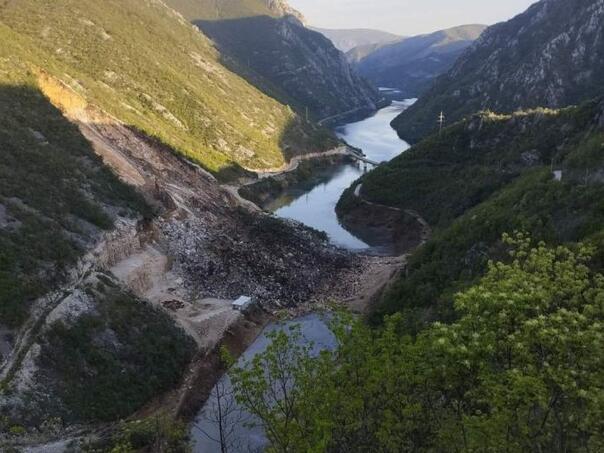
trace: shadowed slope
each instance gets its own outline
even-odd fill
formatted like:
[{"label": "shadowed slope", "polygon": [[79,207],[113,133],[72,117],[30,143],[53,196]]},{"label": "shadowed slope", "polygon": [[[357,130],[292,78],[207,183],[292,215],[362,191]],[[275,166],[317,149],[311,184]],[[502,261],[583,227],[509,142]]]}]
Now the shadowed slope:
[{"label": "shadowed slope", "polygon": [[167,0],[168,4],[180,11],[216,43],[222,54],[224,64],[247,79],[251,83],[286,104],[290,105],[303,116],[307,115],[316,121],[343,113],[359,116],[367,115],[375,110],[380,99],[378,92],[352,69],[341,52],[324,36],[305,27],[300,14],[283,1],[273,0],[232,0],[214,3],[210,1],[194,2],[190,0]]},{"label": "shadowed slope", "polygon": [[12,54],[33,67],[42,68],[74,90],[83,100],[97,105],[123,122],[159,139],[211,171],[217,172],[226,167],[239,165],[252,169],[279,166],[285,161],[281,142],[288,141],[294,153],[314,147],[312,127],[299,120],[291,110],[262,93],[220,64],[221,57],[207,38],[161,2],[154,0],[149,2],[108,0],[101,3],[94,1],[59,0],[51,3],[37,0],[25,0],[6,4],[0,8],[0,31],[3,43],[7,42],[17,50]]},{"label": "shadowed slope", "polygon": [[416,142],[435,130],[438,114],[443,110],[450,124],[472,113],[486,109],[506,114],[515,110],[537,107],[558,108],[582,102],[600,95],[604,90],[604,2],[600,0],[542,0],[511,20],[488,28],[470,49],[460,58],[449,72],[437,80],[432,88],[422,96],[418,102],[394,120],[393,125],[401,137],[410,142]]},{"label": "shadowed slope", "polygon": [[403,39],[398,42],[354,49],[347,54],[349,60],[355,62],[360,73],[378,86],[396,88],[402,91],[402,96],[408,98],[417,97],[429,88],[435,78],[448,70],[462,53],[468,47],[479,37],[487,26],[481,25],[465,25],[429,34]]}]

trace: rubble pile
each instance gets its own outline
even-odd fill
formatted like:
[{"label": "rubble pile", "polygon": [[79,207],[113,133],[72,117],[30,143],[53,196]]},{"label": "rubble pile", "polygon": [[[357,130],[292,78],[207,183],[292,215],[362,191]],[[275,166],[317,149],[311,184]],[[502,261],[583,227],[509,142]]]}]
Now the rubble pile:
[{"label": "rubble pile", "polygon": [[173,265],[179,275],[185,276],[185,287],[199,297],[214,297],[232,299],[244,294],[252,296],[261,304],[268,308],[292,307],[308,300],[330,279],[341,270],[353,267],[356,258],[348,252],[333,248],[323,235],[294,222],[286,222],[267,215],[240,212],[233,213],[236,221],[212,224],[212,231],[207,231],[195,218],[179,223],[173,221],[164,225],[164,232],[174,260]]}]

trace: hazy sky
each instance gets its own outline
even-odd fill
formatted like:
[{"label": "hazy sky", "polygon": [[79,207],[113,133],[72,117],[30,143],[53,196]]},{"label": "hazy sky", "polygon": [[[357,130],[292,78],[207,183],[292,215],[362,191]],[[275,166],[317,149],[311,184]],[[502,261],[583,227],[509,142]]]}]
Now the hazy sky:
[{"label": "hazy sky", "polygon": [[482,23],[488,25],[508,19],[526,10],[535,0],[289,0],[290,4],[302,12],[312,26],[331,28],[375,28],[403,35],[416,35],[463,24]]}]

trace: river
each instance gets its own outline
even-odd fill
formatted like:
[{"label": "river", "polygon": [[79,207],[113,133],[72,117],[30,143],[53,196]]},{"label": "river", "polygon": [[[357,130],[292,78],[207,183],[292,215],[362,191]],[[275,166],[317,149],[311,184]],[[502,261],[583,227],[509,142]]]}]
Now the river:
[{"label": "river", "polygon": [[[324,231],[335,245],[354,251],[367,251],[370,246],[344,229],[337,218],[335,207],[343,192],[366,171],[363,164],[345,164],[332,169],[320,183],[314,186],[303,185],[291,188],[267,207],[277,216],[299,221],[320,231]],[[391,121],[416,100],[414,100],[394,101],[391,105],[380,110],[372,116],[361,121],[347,124],[336,129],[336,134],[352,146],[362,149],[369,159],[379,162],[389,161],[410,147],[406,142],[400,139],[390,125]]]},{"label": "river", "polygon": [[[334,244],[351,250],[366,251],[371,247],[344,229],[339,223],[335,210],[336,205],[343,192],[365,172],[364,165],[354,164],[344,164],[330,170],[320,178],[321,182],[313,186],[304,185],[292,188],[272,203],[274,213],[279,217],[293,219],[327,233]],[[221,409],[227,408],[227,414],[229,452],[262,451],[266,445],[266,438],[262,429],[254,422],[254,418],[236,405],[233,399],[230,381],[228,375],[220,380],[192,425],[191,434],[194,453],[219,452],[218,427],[215,419],[217,412],[217,391],[222,397]],[[337,135],[352,146],[362,149],[369,159],[380,162],[388,161],[408,149],[409,145],[398,137],[396,133],[390,126],[391,121],[401,112],[413,104],[415,100],[393,101],[391,106],[382,109],[367,119],[342,126],[336,129]],[[276,329],[287,329],[294,324],[299,325],[303,344],[312,344],[315,352],[335,348],[335,339],[323,315],[312,314],[288,322],[270,324],[240,358],[238,363],[243,364],[265,349],[269,343],[267,333]]]},{"label": "river", "polygon": [[[219,433],[217,420],[218,408],[218,400],[217,391],[221,398],[220,408],[222,412],[223,426],[227,426],[226,442],[230,453],[238,453],[262,451],[266,445],[267,441],[263,430],[258,424],[253,417],[236,404],[232,395],[232,389],[229,377],[225,375],[219,382],[195,420],[190,431],[194,453],[220,452]],[[331,350],[335,348],[336,341],[334,336],[328,327],[325,315],[311,314],[292,321],[270,324],[247,350],[238,361],[238,365],[244,364],[257,354],[264,351],[269,344],[268,333],[275,330],[288,329],[294,325],[299,326],[301,335],[300,340],[301,344],[312,344],[314,353],[324,350]]]}]

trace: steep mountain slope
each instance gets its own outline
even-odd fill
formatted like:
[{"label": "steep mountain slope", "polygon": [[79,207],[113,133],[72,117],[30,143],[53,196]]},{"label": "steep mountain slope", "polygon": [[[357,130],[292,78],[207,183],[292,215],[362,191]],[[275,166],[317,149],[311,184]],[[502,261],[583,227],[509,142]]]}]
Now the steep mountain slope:
[{"label": "steep mountain slope", "polygon": [[63,118],[60,111],[51,105],[40,91],[37,81],[20,54],[21,48],[13,45],[15,37],[0,25],[3,46],[0,50],[0,150],[0,241],[2,253],[0,260],[0,323],[12,327],[20,325],[26,319],[29,303],[61,281],[67,268],[73,265],[86,246],[96,241],[106,231],[112,229],[117,212],[127,218],[149,215],[151,210],[141,197],[107,170],[77,129]]},{"label": "steep mountain slope", "polygon": [[[60,85],[28,63],[28,57],[43,55],[22,43],[19,37],[0,24],[0,34],[3,44],[0,50],[0,261],[0,380],[3,391],[0,402],[3,418],[0,429],[3,433],[15,426],[41,426],[51,413],[66,423],[84,419],[111,419],[130,414],[151,398],[177,384],[194,351],[192,340],[166,315],[139,299],[105,272],[93,266],[92,251],[99,253],[117,225],[135,225],[155,215],[152,205],[106,166],[76,125],[65,118],[62,111],[42,93],[41,87],[54,95],[62,89]],[[71,97],[65,92],[60,101],[77,111],[83,104],[75,94]]]},{"label": "steep mountain slope", "polygon": [[5,3],[0,10],[0,22],[17,33],[23,45],[40,49],[39,53],[23,52],[23,61],[45,69],[75,89],[86,100],[97,104],[123,122],[157,138],[213,172],[225,172],[240,165],[249,168],[279,167],[284,161],[286,148],[290,154],[319,146],[312,141],[314,131],[286,107],[263,94],[223,66],[211,42],[160,1],[82,2],[63,0],[51,4],[34,0]]},{"label": "steep mountain slope", "polygon": [[480,35],[486,27],[482,25],[466,25],[436,32],[431,34],[407,38],[395,43],[352,50],[348,55],[349,60],[355,60],[356,66],[360,73],[378,86],[396,88],[402,90],[404,96],[410,98],[417,97],[427,90],[435,78],[449,70],[457,59]]},{"label": "steep mountain slope", "polygon": [[174,8],[188,18],[209,19],[235,19],[243,17],[251,17],[264,15],[274,17],[281,17],[285,15],[293,15],[303,22],[303,16],[297,11],[289,6],[285,0],[170,0],[168,3]]},{"label": "steep mountain slope", "polygon": [[542,106],[555,108],[578,103],[600,94],[604,89],[604,0],[543,0],[529,8],[526,12],[508,21],[488,28],[477,42],[462,56],[448,73],[440,78],[430,90],[424,94],[414,106],[406,111],[393,122],[400,136],[414,143],[435,129],[437,114],[444,111],[450,122],[455,122],[464,116],[483,109],[489,109],[499,112],[511,112],[517,109]]},{"label": "steep mountain slope", "polygon": [[397,35],[379,30],[367,29],[330,29],[310,27],[312,30],[320,33],[332,41],[336,48],[346,53],[351,50],[360,46],[365,46],[389,43],[402,39]]},{"label": "steep mountain slope", "polygon": [[[218,175],[237,165],[261,167],[283,163],[283,145],[309,146],[314,131],[284,106],[261,93],[218,63],[219,55],[202,34],[159,1],[124,1],[62,0],[51,2],[29,0],[5,3],[0,8],[0,274],[0,451],[12,451],[15,443],[52,439],[67,435],[75,424],[123,420],[154,398],[178,386],[197,351],[212,351],[227,329],[241,321],[228,302],[241,294],[250,294],[267,306],[288,306],[307,300],[334,270],[350,265],[349,256],[332,248],[319,233],[255,212],[247,212],[198,162]],[[296,276],[290,276],[290,259],[298,262]]]},{"label": "steep mountain slope", "polygon": [[[556,243],[590,241],[598,246],[598,266],[604,265],[604,177],[604,101],[592,101],[582,106],[560,110],[538,110],[505,115],[482,113],[445,129],[441,135],[428,138],[401,156],[361,179],[360,199],[351,188],[339,204],[341,214],[363,211],[364,200],[419,212],[435,229],[434,237],[412,257],[408,273],[384,299],[381,314],[402,310],[408,312],[410,321],[421,323],[428,319],[447,318],[450,314],[452,296],[458,290],[473,282],[483,274],[488,260],[502,258],[501,234],[517,231],[528,232],[536,239]],[[559,171],[559,179],[552,171]]]},{"label": "steep mountain slope", "polygon": [[[304,27],[303,23],[281,2],[269,9],[267,14],[260,11],[268,4],[260,0],[232,0],[216,8],[208,8],[206,2],[196,4],[190,0],[167,0],[168,4],[182,12],[206,34],[214,40],[223,55],[228,56],[227,64],[253,84],[282,102],[291,105],[304,115],[307,108],[313,119],[320,120],[344,113],[361,115],[374,111],[380,98],[376,90],[350,67],[344,55],[325,37]],[[190,8],[193,3],[196,7]]]}]

